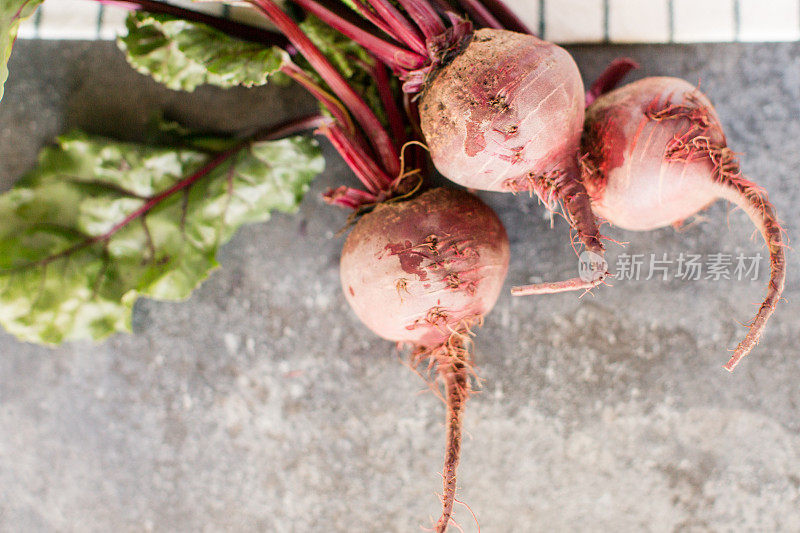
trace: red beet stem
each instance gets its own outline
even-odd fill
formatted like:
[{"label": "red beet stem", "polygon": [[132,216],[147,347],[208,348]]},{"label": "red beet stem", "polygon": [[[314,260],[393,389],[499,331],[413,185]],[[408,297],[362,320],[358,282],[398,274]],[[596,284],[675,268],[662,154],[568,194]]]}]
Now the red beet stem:
[{"label": "red beet stem", "polygon": [[[389,189],[392,181],[374,160],[369,153],[368,147],[360,132],[354,125],[347,111],[336,98],[320,87],[316,83],[307,73],[293,63],[288,62],[282,65],[281,70],[309,91],[335,118],[335,122],[331,123],[327,120],[319,120],[313,127],[318,127],[318,132],[328,137],[334,146],[357,177],[369,190],[373,197]],[[346,205],[340,201],[339,205]]]},{"label": "red beet stem", "polygon": [[360,147],[358,143],[353,141],[341,127],[335,123],[321,127],[319,131],[327,137],[357,177],[367,188],[371,193],[378,195],[382,192],[388,192],[392,182],[392,178],[385,174],[369,155]]},{"label": "red beet stem", "polygon": [[417,28],[388,0],[372,0],[370,3],[375,13],[361,0],[354,0],[355,5],[364,16],[379,28],[399,41],[405,43],[413,50],[422,55],[427,55],[427,50],[424,42],[424,38]]},{"label": "red beet stem", "polygon": [[248,0],[273,22],[307,60],[354,116],[365,132],[371,145],[379,156],[383,167],[390,175],[398,175],[400,171],[398,154],[388,134],[376,116],[363,99],[349,84],[291,18],[285,13],[271,0]]},{"label": "red beet stem", "polygon": [[378,200],[376,196],[365,191],[345,186],[341,186],[337,188],[327,191],[323,196],[324,201],[332,205],[336,205],[342,207],[356,211],[365,204],[375,204]]},{"label": "red beet stem", "polygon": [[364,3],[363,0],[352,0],[352,5],[360,15],[371,23],[387,35],[396,41],[404,42],[400,35],[392,25],[388,23],[382,18],[369,6]]},{"label": "red beet stem", "polygon": [[386,41],[363,29],[323,6],[314,0],[292,0],[310,13],[318,17],[332,28],[360,44],[383,61],[397,69],[412,70],[423,67],[427,58],[415,52],[404,49]]},{"label": "red beet stem", "polygon": [[446,28],[442,20],[436,11],[427,0],[396,0],[405,10],[414,22],[420,29],[425,37],[426,41],[434,38],[445,32]]},{"label": "red beet stem", "polygon": [[386,114],[390,130],[395,141],[395,146],[399,151],[406,139],[405,125],[403,118],[392,90],[388,73],[384,64],[376,60],[372,71],[383,107]]},{"label": "red beet stem", "polygon": [[280,66],[280,71],[287,75],[311,93],[317,100],[321,104],[326,108],[340,124],[344,128],[353,136],[357,135],[357,130],[348,112],[339,100],[319,86],[306,72],[295,64],[290,62],[285,62]]},{"label": "red beet stem", "polygon": [[493,15],[481,1],[477,0],[459,0],[460,4],[475,22],[481,27],[497,29],[506,29],[503,24]]},{"label": "red beet stem", "polygon": [[632,70],[639,68],[639,64],[630,58],[622,57],[612,61],[599,77],[594,81],[586,95],[586,99],[585,103],[587,107],[593,103],[598,97],[616,88],[625,76]]}]

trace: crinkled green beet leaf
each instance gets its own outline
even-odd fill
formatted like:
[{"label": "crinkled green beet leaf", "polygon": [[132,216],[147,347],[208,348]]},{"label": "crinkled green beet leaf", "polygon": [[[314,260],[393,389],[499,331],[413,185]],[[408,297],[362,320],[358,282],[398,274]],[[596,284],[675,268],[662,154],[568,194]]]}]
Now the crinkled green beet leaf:
[{"label": "crinkled green beet leaf", "polygon": [[266,84],[269,77],[277,71],[286,57],[286,53],[278,47],[269,47],[236,39],[206,25],[185,21],[166,15],[137,12],[129,14],[126,23],[128,34],[118,39],[118,45],[126,54],[127,60],[137,71],[151,76],[157,81],[174,90],[192,91],[201,84],[209,84],[227,88],[240,85],[250,87]]},{"label": "crinkled green beet leaf", "polygon": [[304,137],[248,143],[218,154],[115,142],[75,133],[60,137],[57,146],[44,149],[38,166],[0,199],[0,325],[25,341],[53,344],[67,340],[85,338],[100,339],[116,331],[129,330],[133,303],[141,295],[167,300],[184,299],[217,265],[216,252],[242,224],[266,220],[272,211],[294,212],[313,177],[322,171],[324,163],[315,141]]},{"label": "crinkled green beet leaf", "polygon": [[35,9],[41,4],[43,0],[0,0],[0,99],[2,99],[4,91],[4,84],[9,74],[7,66],[20,23],[25,19],[34,13]]},{"label": "crinkled green beet leaf", "polygon": [[[279,69],[284,62],[292,61],[283,49],[239,40],[204,24],[181,20],[167,15],[136,12],[129,15],[126,23],[128,34],[118,39],[118,45],[125,52],[128,62],[138,71],[174,90],[192,91],[201,85],[208,84],[223,87],[265,85],[269,79],[285,79]],[[326,25],[313,16],[309,16],[299,25],[303,31],[368,103],[381,120],[385,121],[383,107],[371,73],[366,70],[374,61],[362,47]],[[302,57],[295,57],[299,65],[321,85],[325,84]]]}]

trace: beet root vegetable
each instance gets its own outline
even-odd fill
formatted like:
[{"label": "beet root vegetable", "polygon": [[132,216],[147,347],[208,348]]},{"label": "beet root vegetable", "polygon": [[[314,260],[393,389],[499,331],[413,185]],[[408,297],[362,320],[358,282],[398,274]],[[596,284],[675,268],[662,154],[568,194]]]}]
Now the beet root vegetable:
[{"label": "beet root vegetable", "polygon": [[453,332],[462,329],[460,324],[473,324],[493,307],[505,278],[509,253],[505,230],[493,211],[474,195],[462,191],[440,188],[425,192],[414,200],[382,204],[361,219],[347,238],[341,257],[341,280],[346,297],[357,316],[375,333],[386,339],[430,348],[444,344]]},{"label": "beet root vegetable", "polygon": [[[402,117],[381,59],[402,59],[402,54],[378,54],[375,62],[362,62],[361,66],[374,78],[391,136],[372,109],[291,18],[272,0],[250,0],[286,37],[326,84],[327,89],[294,63],[286,60],[280,69],[305,88],[330,112],[331,119],[322,123],[316,132],[326,136],[365,188],[341,186],[324,194],[326,202],[353,210],[352,218],[362,214],[346,241],[342,252],[340,274],[345,296],[360,319],[379,336],[414,347],[413,363],[429,362],[428,371],[435,369],[445,389],[447,441],[443,479],[442,513],[435,530],[443,533],[450,523],[455,498],[457,466],[460,458],[462,409],[470,391],[469,375],[472,371],[469,329],[481,323],[483,316],[491,310],[503,285],[509,261],[509,242],[504,228],[494,212],[476,197],[466,192],[438,188],[413,196],[424,180],[421,176],[421,151],[415,155],[412,140],[404,138],[409,125]],[[379,4],[389,13],[397,11],[389,2]],[[313,1],[303,7],[320,9],[327,10]],[[411,145],[409,160],[402,154]],[[355,28],[333,15],[333,19]]]},{"label": "beet root vegetable", "polygon": [[[370,31],[361,20],[355,23],[332,3],[321,0],[292,0],[298,5],[357,42],[388,65],[402,82],[405,94],[418,94],[420,127],[437,170],[449,179],[472,189],[534,193],[552,210],[560,207],[586,250],[602,257],[604,251],[590,202],[580,178],[578,159],[585,104],[584,87],[577,67],[566,50],[528,34],[524,25],[500,2],[458,1],[482,29],[474,30],[473,24],[452,11],[456,4],[435,0],[366,0],[351,4],[372,26]],[[608,273],[603,268],[584,279],[577,278],[528,288],[528,294],[590,288],[602,283]]]},{"label": "beet root vegetable", "polygon": [[785,277],[785,260],[781,229],[772,206],[763,190],[742,176],[735,154],[730,150],[715,110],[707,98],[694,86],[683,80],[665,77],[641,79],[601,96],[588,108],[583,140],[584,158],[584,182],[591,197],[594,212],[614,225],[631,230],[649,230],[680,223],[722,197],[742,208],[760,231],[769,249],[771,272],[767,294],[747,334],[737,347],[725,368],[730,370],[755,347],[781,296]]},{"label": "beet root vegetable", "polygon": [[[420,96],[420,125],[436,169],[449,179],[466,187],[482,190],[535,193],[552,211],[562,202],[565,215],[587,250],[602,256],[604,251],[587,194],[579,178],[578,159],[584,115],[585,92],[579,71],[571,56],[563,49],[533,36],[499,29],[481,29],[475,31],[468,45],[449,62],[433,70]],[[599,283],[605,275],[604,270],[588,283],[578,279],[538,286],[528,293],[546,293],[590,287]]]},{"label": "beet root vegetable", "polygon": [[447,442],[443,474],[444,480],[443,509],[435,530],[444,532],[449,523],[455,498],[456,472],[460,454],[462,409],[470,391],[469,378],[472,368],[469,346],[470,331],[495,304],[506,276],[509,259],[509,245],[505,229],[493,211],[474,195],[462,191],[438,188],[428,191],[411,200],[381,204],[360,219],[346,240],[341,257],[340,274],[344,294],[355,313],[373,332],[388,340],[413,345],[416,364],[428,358],[444,385],[447,414],[446,424]]},{"label": "beet root vegetable", "polygon": [[420,97],[420,124],[437,170],[450,180],[470,188],[495,191],[528,191],[540,187],[536,180],[553,179],[560,173],[575,173],[584,116],[584,87],[576,64],[564,49],[535,37],[503,30],[483,29],[476,31],[466,48],[450,62],[432,74]]}]

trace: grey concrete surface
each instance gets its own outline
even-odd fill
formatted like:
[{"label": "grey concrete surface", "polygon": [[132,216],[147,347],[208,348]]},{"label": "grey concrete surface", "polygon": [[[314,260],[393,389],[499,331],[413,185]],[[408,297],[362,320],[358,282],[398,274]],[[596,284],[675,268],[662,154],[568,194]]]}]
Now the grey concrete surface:
[{"label": "grey concrete surface", "polygon": [[[351,179],[329,149],[329,165],[297,213],[243,229],[221,253],[222,266],[186,303],[138,302],[133,332],[99,344],[73,343],[53,350],[22,343],[0,333],[0,531],[192,531],[418,531],[437,515],[443,442],[443,406],[399,360],[395,348],[360,326],[339,291],[337,267],[342,238],[334,235],[345,215],[319,201],[324,188]],[[570,294],[521,299],[504,295],[477,336],[477,357],[484,388],[468,402],[459,498],[471,505],[483,532],[800,531],[800,360],[797,253],[790,251],[786,296],[760,345],[732,376],[721,368],[762,298],[766,277],[753,281],[619,281],[580,299]],[[71,126],[138,139],[148,113],[157,108],[198,128],[231,130],[267,123],[314,108],[296,89],[202,90],[190,95],[169,92],[129,69],[111,44],[20,42],[14,54],[5,100],[0,105],[0,189],[8,188],[34,161],[38,148]],[[716,103],[734,149],[745,154],[744,170],[768,189],[790,237],[799,233],[800,44],[571,48],[588,80],[617,54],[631,55],[645,67],[634,75],[671,74],[698,81]],[[570,274],[576,267],[563,221],[551,228],[543,209],[527,197],[484,194],[510,230],[513,257],[507,285]],[[610,245],[612,259],[620,253],[763,253],[745,216],[718,202],[698,222],[680,232],[669,229],[640,234],[607,229],[627,247]],[[464,507],[455,516],[468,533],[478,530]]]}]

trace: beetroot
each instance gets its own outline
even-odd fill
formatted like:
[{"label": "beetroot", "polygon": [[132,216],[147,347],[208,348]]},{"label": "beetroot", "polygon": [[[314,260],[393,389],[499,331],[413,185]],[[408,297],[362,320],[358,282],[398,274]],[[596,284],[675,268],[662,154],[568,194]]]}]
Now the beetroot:
[{"label": "beetroot", "polygon": [[440,188],[428,191],[413,199],[397,203],[383,203],[361,218],[346,240],[341,257],[340,274],[344,294],[358,317],[376,334],[391,341],[411,344],[414,349],[414,363],[430,362],[443,382],[447,407],[447,445],[445,455],[443,509],[435,530],[444,532],[450,521],[456,490],[456,470],[460,455],[462,410],[470,391],[469,376],[472,371],[469,338],[471,331],[494,306],[504,282],[509,262],[509,244],[505,229],[493,211],[474,195],[461,191]]},{"label": "beetroot", "polygon": [[470,188],[497,191],[531,191],[541,188],[536,180],[554,180],[562,173],[575,173],[584,115],[584,89],[578,69],[570,55],[560,47],[531,36],[503,30],[482,29],[475,32],[468,46],[447,65],[434,72],[420,98],[420,124],[437,170],[450,180]]},{"label": "beetroot", "polygon": [[359,220],[346,241],[341,257],[341,280],[346,298],[360,319],[379,336],[413,346],[413,366],[426,363],[444,385],[444,400],[447,406],[447,443],[443,476],[442,514],[435,529],[444,533],[451,521],[456,489],[456,469],[460,458],[462,409],[470,391],[471,357],[471,328],[478,326],[497,300],[506,275],[509,259],[509,242],[504,228],[494,212],[476,197],[465,192],[438,188],[416,195],[423,184],[423,151],[414,148],[418,141],[405,137],[410,125],[402,117],[382,62],[363,62],[361,66],[375,79],[382,108],[394,139],[362,98],[302,31],[272,0],[251,0],[254,5],[273,22],[314,69],[330,90],[291,61],[285,60],[281,69],[318,99],[332,117],[318,126],[317,133],[325,135],[365,188],[342,186],[325,193],[326,202],[352,210],[349,220]]},{"label": "beetroot", "polygon": [[[585,249],[602,259],[604,250],[588,196],[581,181],[578,162],[585,96],[581,77],[571,56],[563,49],[530,35],[522,23],[499,1],[459,0],[459,4],[482,29],[473,30],[473,23],[452,12],[450,3],[437,0],[365,0],[351,4],[364,18],[355,22],[341,7],[325,0],[292,0],[301,7],[360,44],[388,65],[403,83],[404,92],[418,100],[421,129],[437,170],[451,180],[474,189],[536,194],[553,212],[560,207]],[[602,267],[585,277],[528,287],[526,293],[547,293],[593,287],[603,282],[607,272]],[[374,26],[373,31],[366,27],[365,20]]]},{"label": "beetroot", "polygon": [[[588,197],[579,179],[578,157],[584,114],[584,88],[578,69],[570,55],[560,47],[532,36],[499,29],[481,29],[474,32],[468,45],[450,61],[431,71],[420,97],[420,124],[437,170],[450,180],[473,189],[536,194],[552,211],[562,202],[565,215],[586,248],[602,258],[604,251]],[[575,279],[530,287],[527,293],[547,293],[591,287],[603,281],[606,273],[603,269],[595,272],[587,279]]]},{"label": "beetroot", "polygon": [[771,274],[767,294],[745,338],[740,343],[725,368],[731,370],[756,344],[782,293],[785,275],[785,260],[781,229],[772,206],[763,190],[742,176],[735,154],[729,149],[717,115],[709,100],[693,85],[677,78],[655,77],[637,81],[601,96],[588,108],[583,140],[586,155],[583,161],[584,181],[591,198],[594,212],[614,225],[630,230],[648,230],[679,223],[720,198],[727,199],[744,210],[762,234],[770,252]]},{"label": "beetroot", "polygon": [[445,344],[453,333],[463,333],[493,307],[505,278],[509,257],[509,245],[505,230],[494,212],[475,196],[463,191],[441,188],[428,191],[413,200],[380,205],[360,220],[350,234],[344,246],[341,261],[341,279],[345,296],[358,317],[374,332],[385,339],[430,348]]}]

